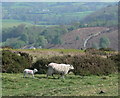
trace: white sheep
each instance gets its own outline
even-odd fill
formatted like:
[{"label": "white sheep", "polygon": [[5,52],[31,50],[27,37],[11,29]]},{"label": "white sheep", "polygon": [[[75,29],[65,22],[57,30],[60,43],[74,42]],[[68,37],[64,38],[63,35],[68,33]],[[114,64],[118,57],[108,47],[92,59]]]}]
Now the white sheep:
[{"label": "white sheep", "polygon": [[52,75],[54,78],[53,74],[56,74],[57,73],[61,75],[63,79],[65,74],[66,75],[67,74],[69,70],[73,70],[74,68],[72,65],[68,64],[59,64],[55,63],[51,63],[49,64],[48,65],[47,77],[48,79],[48,76]]},{"label": "white sheep", "polygon": [[36,69],[32,70],[28,69],[26,69],[23,71],[23,75],[25,76],[22,77],[26,77],[26,74],[31,75],[32,75],[33,79],[34,77],[34,73],[39,71]]}]

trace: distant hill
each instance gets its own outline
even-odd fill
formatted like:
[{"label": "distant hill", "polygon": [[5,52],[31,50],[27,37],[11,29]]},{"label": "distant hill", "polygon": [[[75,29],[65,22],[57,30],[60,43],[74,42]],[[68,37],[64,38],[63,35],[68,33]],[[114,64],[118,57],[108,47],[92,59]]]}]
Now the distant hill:
[{"label": "distant hill", "polygon": [[14,2],[16,3],[3,3],[2,7],[3,9],[2,21],[3,26],[2,33],[2,41],[0,44],[3,46],[11,46],[14,48],[19,48],[31,45],[37,48],[39,47],[46,48],[60,48],[71,49],[69,48],[78,49],[83,49],[93,47],[99,48],[104,47],[108,47],[112,48],[116,50],[118,49],[117,28],[113,28],[119,23],[117,23],[118,19],[118,12],[117,14],[118,9],[118,5],[114,3],[96,3],[88,2],[90,3],[72,2],[64,2],[59,3],[55,2],[47,3],[42,2],[38,3],[25,3],[17,2],[19,3]]},{"label": "distant hill", "polygon": [[108,5],[108,6],[96,11],[97,12],[94,12],[84,18],[82,21],[83,22],[92,26],[111,26],[119,24],[118,23],[118,5],[116,4],[112,5]]},{"label": "distant hill", "polygon": [[107,47],[114,49],[114,50],[118,50],[118,33],[117,28],[109,28],[109,29],[106,27],[89,27],[87,28],[81,28],[70,32],[64,35],[63,35],[62,39],[64,43],[61,45],[54,45],[50,44],[46,47],[49,48],[56,48],[67,49],[71,48],[72,49],[84,49],[84,43],[86,39],[90,36],[99,32],[101,32],[103,33],[95,37],[93,37],[88,41],[87,46],[86,48],[90,48],[93,47],[93,44],[98,44],[99,46],[100,38],[105,37],[107,37],[110,41],[110,45]]},{"label": "distant hill", "polygon": [[42,25],[59,25],[70,24],[74,22],[77,22],[81,20],[86,16],[92,13],[93,12],[97,11],[97,10],[107,6],[112,3],[90,3],[72,2],[38,2],[31,2],[33,3],[27,2],[6,2],[2,3],[2,9],[3,7],[2,16],[3,20],[5,19],[9,20],[9,19],[19,20],[24,22],[28,22],[33,24]]}]

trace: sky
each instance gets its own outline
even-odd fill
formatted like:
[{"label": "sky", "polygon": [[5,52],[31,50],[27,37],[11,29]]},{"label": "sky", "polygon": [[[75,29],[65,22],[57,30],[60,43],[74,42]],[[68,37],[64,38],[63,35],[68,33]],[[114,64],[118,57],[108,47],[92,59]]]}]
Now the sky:
[{"label": "sky", "polygon": [[119,2],[120,0],[0,0],[0,2]]}]

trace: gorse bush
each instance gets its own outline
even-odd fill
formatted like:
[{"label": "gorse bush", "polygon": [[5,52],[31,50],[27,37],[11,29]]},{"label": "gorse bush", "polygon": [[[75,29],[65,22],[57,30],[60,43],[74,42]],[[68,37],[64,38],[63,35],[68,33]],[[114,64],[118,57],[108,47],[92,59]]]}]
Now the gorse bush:
[{"label": "gorse bush", "polygon": [[49,61],[48,59],[44,59],[44,58],[37,61],[33,64],[32,68],[36,68],[40,71],[36,73],[45,74],[47,70],[47,67],[44,65],[46,65],[50,62]]},{"label": "gorse bush", "polygon": [[23,72],[24,69],[27,68],[31,67],[32,63],[32,57],[30,56],[26,53],[21,53],[21,56],[17,55],[16,53],[12,53],[12,52],[7,50],[3,50],[2,53],[2,72],[13,73]]},{"label": "gorse bush", "polygon": [[83,56],[71,56],[67,55],[69,56],[58,56],[47,59],[42,59],[42,58],[35,63],[33,64],[33,68],[37,68],[39,71],[39,73],[46,73],[47,69],[48,68],[44,65],[46,65],[52,62],[59,63],[71,64],[73,65],[75,69],[73,71],[74,74],[77,75],[92,75],[90,74],[95,75],[106,75],[116,72],[117,70],[116,64],[110,59],[103,58],[96,56],[87,55]]},{"label": "gorse bush", "polygon": [[[92,48],[88,48],[84,51],[88,54],[95,55],[107,55],[105,51],[104,50],[100,50]],[[102,48],[101,47],[101,49],[102,49]]]},{"label": "gorse bush", "polygon": [[110,56],[109,58],[114,61],[117,66],[119,73],[120,71],[120,66],[119,68],[120,64],[120,53],[118,53],[118,54]]},{"label": "gorse bush", "polygon": [[2,72],[13,73],[24,72],[22,71],[26,68],[32,68],[30,69],[36,68],[38,69],[38,73],[42,74],[46,74],[48,67],[44,65],[47,65],[52,62],[57,63],[62,63],[69,64],[73,65],[75,69],[73,70],[72,70],[75,75],[106,75],[117,72],[118,65],[120,64],[119,58],[120,56],[118,55],[112,56],[108,58],[103,58],[99,56],[95,55],[93,55],[89,54],[80,56],[81,55],[73,56],[69,55],[61,56],[56,56],[49,58],[41,58],[38,60],[33,64],[32,63],[32,57],[28,55],[30,54],[24,53],[20,53],[20,56],[15,53],[14,53],[10,51],[3,50],[2,53]]},{"label": "gorse bush", "polygon": [[75,62],[73,64],[75,68],[74,73],[80,75],[92,75],[90,74],[97,75],[106,75],[110,74],[114,72],[116,72],[116,66],[114,62],[112,60],[103,58],[97,56],[93,56],[87,55],[85,56],[75,56],[74,58]]}]

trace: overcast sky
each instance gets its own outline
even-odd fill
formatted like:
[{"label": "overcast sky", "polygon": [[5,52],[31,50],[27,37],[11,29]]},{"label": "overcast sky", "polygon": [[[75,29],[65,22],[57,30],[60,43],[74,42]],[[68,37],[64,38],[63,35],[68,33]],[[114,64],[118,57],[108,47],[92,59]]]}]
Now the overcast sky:
[{"label": "overcast sky", "polygon": [[0,0],[0,1],[5,2],[119,2],[120,0]]}]

